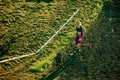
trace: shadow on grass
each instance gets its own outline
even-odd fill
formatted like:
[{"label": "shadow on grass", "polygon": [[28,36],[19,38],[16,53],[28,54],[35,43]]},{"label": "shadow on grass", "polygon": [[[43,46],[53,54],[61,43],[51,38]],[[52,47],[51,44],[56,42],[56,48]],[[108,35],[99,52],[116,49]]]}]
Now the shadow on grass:
[{"label": "shadow on grass", "polygon": [[[60,53],[61,57],[61,62],[60,60],[56,60],[57,55],[55,58],[55,61],[54,59],[55,64],[54,63],[52,64],[56,66],[53,66],[54,69],[52,69],[51,73],[48,74],[43,76],[44,77],[39,80],[52,80],[58,76],[61,72],[65,70],[76,56],[77,55],[70,55],[69,53],[75,54],[72,52],[76,49],[74,47],[74,43],[71,43],[71,42],[75,42],[73,40],[75,39],[71,39],[70,41],[70,44],[66,45],[66,49],[65,47],[63,51],[62,49],[58,54],[59,55]],[[59,65],[60,62],[62,65]],[[71,46],[72,46],[72,47],[71,48]],[[55,68],[55,67],[56,67],[57,68]]]},{"label": "shadow on grass", "polygon": [[70,64],[71,62],[75,57],[75,55],[71,55],[73,56],[69,56],[69,57],[63,64],[63,66],[61,66],[51,73],[45,76],[41,79],[39,80],[52,80],[58,76],[56,75],[59,75],[62,71],[66,70],[64,69],[68,67],[66,66],[69,66],[69,62]]},{"label": "shadow on grass", "polygon": [[[117,7],[113,4],[110,2],[105,2],[102,10],[98,17],[98,18],[94,23],[92,28],[88,31],[93,35],[87,35],[89,39],[86,43],[89,43],[89,40],[92,41],[93,40],[95,44],[85,45],[85,48],[82,50],[86,53],[80,53],[79,59],[75,54],[71,56],[67,57],[68,56],[68,54],[75,53],[72,51],[75,51],[72,46],[71,46],[67,48],[69,50],[66,52],[67,56],[65,58],[68,57],[63,64],[64,66],[57,69],[51,73],[50,73],[41,79],[39,80],[52,80],[56,77],[58,76],[62,79],[59,80],[81,80],[88,80],[99,79],[103,80],[108,79],[108,80],[112,79],[113,80],[117,80],[119,77],[119,70],[117,65],[119,65],[118,62],[118,56],[120,57],[118,53],[120,53],[118,44],[118,40],[115,39],[118,38],[119,35],[114,36],[113,34],[120,34],[115,30],[111,32],[111,30],[115,28],[117,29],[117,27],[113,27],[119,23],[116,23],[117,20],[118,22],[119,13],[115,13],[117,11]],[[60,73],[66,73],[67,75],[65,76],[62,74]],[[109,21],[108,19],[113,19],[113,21]],[[111,17],[115,15],[117,15],[117,17]],[[110,13],[112,10],[114,13]],[[99,38],[99,37],[101,37],[100,41]],[[111,6],[114,5],[115,7]],[[76,53],[78,53],[77,51]],[[71,76],[72,74],[72,78]],[[95,24],[97,25],[94,25]],[[109,25],[111,26],[108,26]],[[95,31],[96,30],[98,31]],[[106,35],[108,36],[105,36]],[[106,45],[107,44],[109,45]]]}]

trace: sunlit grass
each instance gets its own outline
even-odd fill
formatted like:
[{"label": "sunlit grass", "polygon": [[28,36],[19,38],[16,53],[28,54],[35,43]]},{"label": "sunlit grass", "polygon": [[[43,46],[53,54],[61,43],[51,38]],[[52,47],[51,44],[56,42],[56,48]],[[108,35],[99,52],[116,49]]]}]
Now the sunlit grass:
[{"label": "sunlit grass", "polygon": [[[37,72],[42,72],[48,69],[51,65],[54,60],[54,58],[58,52],[59,53],[61,50],[65,49],[66,45],[69,44],[70,39],[73,37],[75,37],[75,25],[78,20],[82,20],[81,21],[86,28],[88,28],[91,24],[93,22],[96,20],[98,15],[101,10],[103,4],[102,0],[95,1],[95,2],[91,0],[82,1],[80,0],[74,1],[66,0],[58,1],[54,0],[53,2],[49,3],[42,2],[40,3],[32,2],[16,3],[7,3],[9,7],[9,8],[5,6],[2,9],[1,14],[3,23],[2,24],[0,34],[1,37],[0,44],[7,52],[8,53],[0,53],[2,55],[0,58],[1,59],[3,59],[11,57],[18,56],[35,52],[55,33],[66,21],[77,9],[78,8],[80,8],[80,11],[75,16],[65,27],[46,47],[39,53],[41,55],[39,59],[34,63],[30,66],[29,70],[34,73]],[[6,5],[6,3],[3,3],[3,5]]]},{"label": "sunlit grass", "polygon": [[47,47],[46,50],[44,54],[50,54],[50,55],[44,58],[40,61],[37,61],[34,63],[33,64],[30,68],[30,71],[35,73],[36,72],[42,72],[49,68],[49,67],[52,63],[53,62],[56,55],[58,53],[62,50],[65,49],[65,48],[69,42],[72,36],[69,36],[74,34],[74,31],[73,33],[69,32],[65,34],[61,34],[65,32],[63,31],[59,34],[58,35],[55,39],[56,40],[54,40],[49,44],[53,44],[52,45],[48,45],[48,49]]},{"label": "sunlit grass", "polygon": [[51,58],[46,58],[46,59],[41,61],[37,61],[37,62],[33,64],[35,65],[30,67],[30,71],[35,73],[36,72],[43,72],[43,71],[47,69],[45,68],[48,68],[52,63],[51,59],[50,61]]}]

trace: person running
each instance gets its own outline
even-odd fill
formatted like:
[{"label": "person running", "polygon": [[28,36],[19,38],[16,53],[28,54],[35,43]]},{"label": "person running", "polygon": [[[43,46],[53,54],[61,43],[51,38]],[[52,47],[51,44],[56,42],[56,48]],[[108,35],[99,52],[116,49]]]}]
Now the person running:
[{"label": "person running", "polygon": [[86,31],[87,30],[83,27],[81,22],[79,21],[78,20],[76,27],[76,46],[79,51],[80,51],[80,43],[82,42],[83,38],[84,34],[85,36]]}]

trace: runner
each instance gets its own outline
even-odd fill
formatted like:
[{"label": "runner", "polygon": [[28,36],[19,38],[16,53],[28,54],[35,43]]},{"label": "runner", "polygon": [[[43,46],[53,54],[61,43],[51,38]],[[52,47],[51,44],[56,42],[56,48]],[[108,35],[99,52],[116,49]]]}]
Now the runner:
[{"label": "runner", "polygon": [[81,22],[79,21],[78,20],[76,27],[76,47],[80,52],[81,47],[80,46],[81,41],[82,43],[83,37],[85,35],[86,31],[87,30],[83,27]]}]

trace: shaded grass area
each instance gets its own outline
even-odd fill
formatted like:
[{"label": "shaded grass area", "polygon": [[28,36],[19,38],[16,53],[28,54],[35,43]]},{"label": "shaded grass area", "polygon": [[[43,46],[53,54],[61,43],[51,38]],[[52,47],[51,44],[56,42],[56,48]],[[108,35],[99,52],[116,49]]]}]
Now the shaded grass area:
[{"label": "shaded grass area", "polygon": [[[65,67],[59,74],[60,75],[50,76],[55,78],[50,78],[47,80],[118,80],[120,79],[119,75],[120,65],[119,59],[120,55],[120,46],[117,44],[120,44],[119,39],[119,30],[118,28],[120,24],[119,23],[120,17],[120,13],[118,10],[119,6],[113,1],[105,1],[104,6],[96,21],[90,27],[85,39],[82,44],[82,51],[80,52],[76,52],[75,54],[73,50],[68,50],[70,49],[66,50],[71,52],[68,52],[68,54],[73,53],[76,55],[74,59],[71,61],[69,65],[68,64],[66,69]],[[119,4],[119,1],[118,2]]]},{"label": "shaded grass area", "polygon": [[[1,55],[0,60],[17,56],[34,52],[44,44],[58,29],[73,13],[77,8],[81,7],[80,12],[69,22],[61,33],[38,55],[24,59],[21,59],[14,61],[1,64],[0,69],[1,70],[0,77],[2,79],[13,79],[11,80],[18,79],[37,79],[41,77],[42,73],[41,72],[47,69],[53,60],[52,60],[55,56],[61,49],[65,48],[66,44],[68,44],[70,39],[75,32],[74,33],[74,28],[76,21],[80,19],[83,23],[86,28],[88,28],[91,23],[95,20],[98,14],[101,9],[102,5],[103,2],[101,0],[97,1],[88,0],[84,1],[78,0],[74,1],[70,0],[60,1],[55,1],[48,3],[43,2],[39,3],[34,2],[25,2],[24,0],[20,2],[14,2],[6,0],[1,3],[2,7],[0,12],[1,18],[0,25],[1,23],[0,36],[0,46],[1,50],[0,55]],[[29,66],[30,72],[28,69]],[[43,64],[46,63],[45,65]],[[21,76],[23,77],[18,77]]]}]

